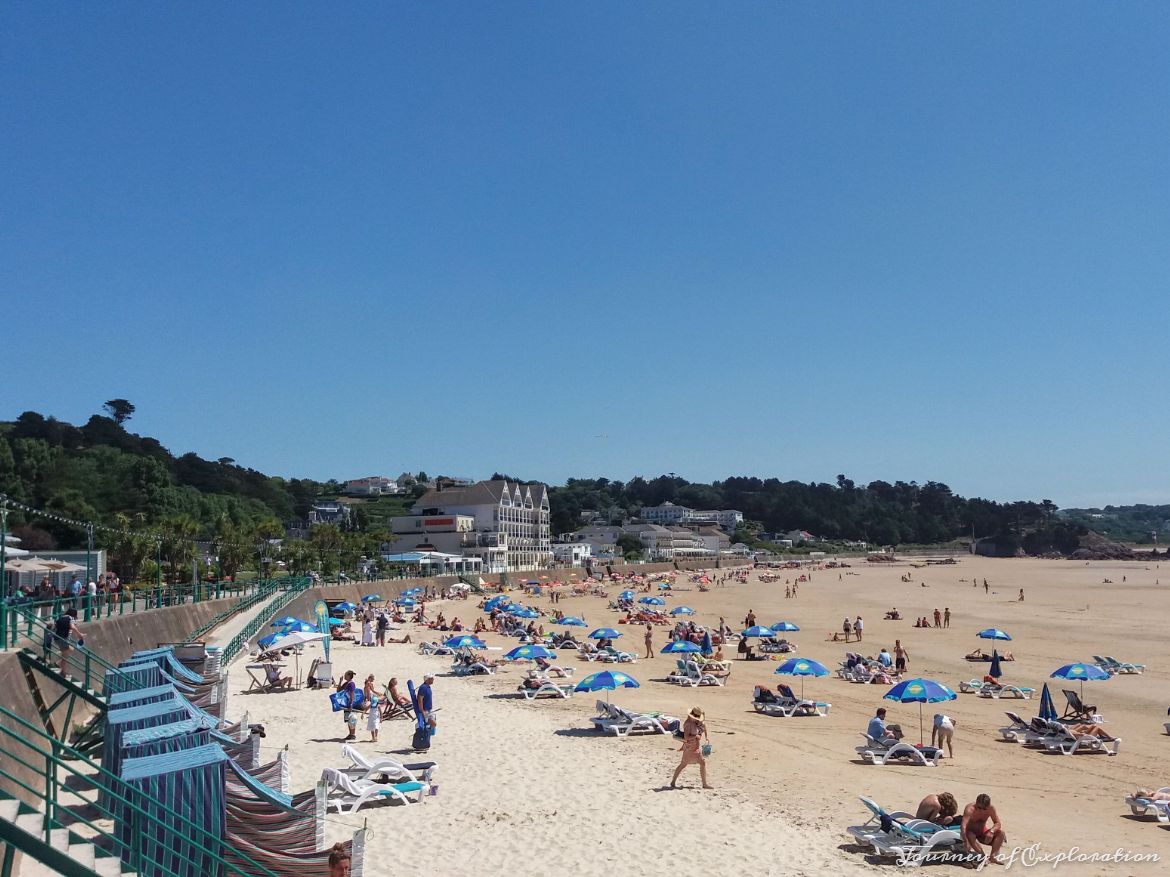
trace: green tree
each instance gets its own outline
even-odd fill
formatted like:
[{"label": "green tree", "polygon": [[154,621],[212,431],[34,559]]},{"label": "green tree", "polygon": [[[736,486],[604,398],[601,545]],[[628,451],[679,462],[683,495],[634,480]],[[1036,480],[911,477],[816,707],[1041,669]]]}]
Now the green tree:
[{"label": "green tree", "polygon": [[118,425],[121,425],[131,418],[137,408],[126,399],[119,398],[110,400],[104,403],[103,408]]},{"label": "green tree", "polygon": [[173,582],[183,581],[196,555],[195,539],[199,536],[199,523],[189,515],[178,515],[165,519],[160,528],[162,539],[162,555],[169,579]]},{"label": "green tree", "polygon": [[226,516],[221,516],[216,526],[215,537],[215,547],[219,560],[220,571],[225,578],[234,578],[247,560],[250,554],[248,533],[243,528],[235,524]]},{"label": "green tree", "polygon": [[623,533],[618,536],[616,544],[618,549],[622,554],[624,559],[628,561],[635,561],[641,559],[643,555],[643,544],[639,538],[629,533]]},{"label": "green tree", "polygon": [[111,556],[111,568],[127,583],[138,580],[141,575],[144,562],[154,554],[154,542],[138,533],[146,524],[145,514],[139,513],[135,514],[119,513],[114,516],[115,533],[108,533],[102,530],[101,537]]}]

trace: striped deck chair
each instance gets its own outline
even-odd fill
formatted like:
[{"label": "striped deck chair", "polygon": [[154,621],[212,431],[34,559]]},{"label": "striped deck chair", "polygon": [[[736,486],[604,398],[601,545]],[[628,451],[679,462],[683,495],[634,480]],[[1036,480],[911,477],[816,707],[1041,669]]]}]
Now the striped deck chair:
[{"label": "striped deck chair", "polygon": [[[226,834],[226,824],[224,783],[228,758],[218,745],[211,744],[192,749],[128,760],[122,766],[121,777],[128,787],[131,800],[161,820],[163,824],[148,821],[133,811],[127,811],[115,826],[123,843],[123,855],[128,859],[133,846],[139,847],[159,872],[178,877],[204,877],[220,873],[220,866],[211,855],[191,842],[197,839],[205,849],[212,838],[223,840]],[[178,813],[203,830],[204,834],[174,820],[171,813]],[[151,799],[160,802],[170,813],[151,804]]]}]

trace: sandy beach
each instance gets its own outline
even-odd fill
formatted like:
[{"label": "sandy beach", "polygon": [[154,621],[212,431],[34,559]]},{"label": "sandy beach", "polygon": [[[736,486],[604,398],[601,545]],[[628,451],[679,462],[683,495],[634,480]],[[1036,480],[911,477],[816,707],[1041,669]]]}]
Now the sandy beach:
[{"label": "sandy beach", "polygon": [[[696,609],[695,623],[715,625],[722,614],[737,631],[750,608],[764,625],[787,619],[799,625],[797,653],[836,668],[847,649],[873,654],[899,637],[910,654],[909,675],[935,679],[953,688],[986,672],[987,665],[965,662],[963,655],[984,643],[975,632],[992,625],[1012,633],[1004,681],[1038,689],[1048,680],[1058,709],[1064,709],[1063,682],[1046,678],[1059,665],[1101,654],[1148,665],[1146,672],[1085,685],[1085,699],[1107,718],[1106,730],[1123,739],[1119,756],[1049,754],[1000,741],[996,729],[1006,724],[1005,709],[1035,716],[1038,701],[998,701],[964,693],[941,709],[956,720],[956,756],[935,768],[866,765],[854,754],[867,721],[879,705],[917,741],[919,708],[881,700],[887,686],[852,684],[835,677],[806,680],[807,695],[833,703],[829,717],[787,719],[756,714],[749,703],[754,684],[776,685],[775,662],[736,662],[727,686],[682,689],[662,681],[675,662],[667,655],[622,666],[642,687],[613,693],[616,704],[682,715],[694,705],[703,706],[714,749],[709,766],[714,791],[702,791],[694,767],[683,774],[679,791],[666,789],[680,742],[661,735],[617,739],[589,729],[598,694],[528,703],[515,691],[525,668],[511,666],[489,677],[452,677],[449,658],[418,655],[414,644],[365,649],[349,643],[333,645],[334,671],[416,680],[433,671],[441,723],[431,751],[439,792],[419,807],[368,807],[357,814],[332,817],[328,837],[338,840],[368,823],[370,874],[503,873],[511,872],[639,875],[655,865],[690,871],[814,874],[881,869],[851,844],[844,828],[867,818],[857,795],[870,796],[889,809],[913,809],[924,794],[950,790],[963,806],[981,792],[990,794],[1009,835],[1008,849],[1038,844],[1044,853],[1126,851],[1170,855],[1170,834],[1155,822],[1131,818],[1121,799],[1136,787],[1170,784],[1165,765],[1170,676],[1163,646],[1170,612],[1157,579],[1170,572],[1152,565],[961,557],[955,566],[855,563],[850,569],[814,571],[793,600],[784,598],[784,580],[800,573],[780,570],[780,583],[731,584],[701,593],[681,577],[666,607],[684,604]],[[239,663],[233,667],[229,717],[246,711],[267,726],[269,754],[289,746],[294,790],[313,786],[323,767],[341,766],[342,723],[321,691],[244,695],[247,677]],[[411,722],[384,722],[377,745],[360,724],[357,747],[370,756],[408,751]],[[585,617],[590,627],[615,626],[619,616],[600,597],[563,597],[556,608]],[[1161,864],[1063,864],[1077,874],[1156,874]],[[864,648],[828,640],[846,615],[865,618]],[[949,629],[915,629],[913,618],[950,607]],[[441,605],[469,625],[478,613],[472,600]],[[600,667],[560,653],[577,680]],[[642,655],[642,629],[633,628],[618,644]],[[405,625],[414,638],[440,639],[444,634]],[[487,634],[489,646],[510,649],[516,641]],[[666,644],[666,628],[655,628],[655,652]],[[894,605],[903,613],[903,621],[881,620]],[[312,645],[302,659],[302,673],[319,649]],[[925,707],[927,737],[934,707]]]}]

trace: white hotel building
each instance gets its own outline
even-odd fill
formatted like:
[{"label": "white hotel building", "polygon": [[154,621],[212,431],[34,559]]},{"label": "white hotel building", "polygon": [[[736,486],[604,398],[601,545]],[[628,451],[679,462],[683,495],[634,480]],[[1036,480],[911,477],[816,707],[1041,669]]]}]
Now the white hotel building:
[{"label": "white hotel building", "polygon": [[702,522],[711,522],[717,524],[730,534],[745,521],[742,512],[735,510],[696,510],[669,502],[665,502],[658,506],[641,508],[640,517],[647,523],[669,526],[687,523]]},{"label": "white hotel building", "polygon": [[482,481],[469,486],[427,491],[411,508],[411,515],[392,519],[393,540],[387,547],[387,554],[429,549],[481,559],[483,573],[546,569],[553,561],[550,533],[550,517],[547,487],[542,484],[514,484],[504,481]]}]

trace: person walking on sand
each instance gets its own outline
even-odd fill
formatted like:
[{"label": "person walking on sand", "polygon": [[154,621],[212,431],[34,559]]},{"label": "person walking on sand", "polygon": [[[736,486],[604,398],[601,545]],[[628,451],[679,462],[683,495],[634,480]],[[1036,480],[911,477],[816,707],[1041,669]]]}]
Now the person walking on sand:
[{"label": "person walking on sand", "polygon": [[649,659],[655,658],[652,647],[653,641],[653,625],[647,622],[645,629],[644,639],[646,650],[646,658]]},{"label": "person walking on sand", "polygon": [[1018,598],[1017,597],[1018,602],[1023,602],[1025,598],[1024,597],[1024,592],[1023,588],[1020,588]]},{"label": "person walking on sand", "polygon": [[989,587],[987,579],[983,579],[983,586],[985,591],[985,595],[989,593]]},{"label": "person walking on sand", "polygon": [[709,737],[705,723],[703,710],[696,705],[689,713],[682,727],[684,740],[681,749],[682,754],[680,762],[676,768],[670,782],[670,788],[677,788],[676,783],[681,772],[690,764],[697,764],[699,768],[702,788],[707,789],[713,788],[708,782],[705,757],[702,748],[701,740],[705,739],[709,742]]},{"label": "person walking on sand", "polygon": [[907,667],[908,651],[901,644],[900,639],[896,639],[894,648],[895,668],[895,672],[900,674],[905,672]]},{"label": "person walking on sand", "polygon": [[356,742],[356,734],[357,718],[354,712],[353,704],[355,699],[356,687],[354,680],[355,672],[351,670],[347,670],[335,689],[344,694],[343,720],[345,724],[347,735],[344,742]]},{"label": "person walking on sand", "polygon": [[857,641],[861,643],[863,636],[863,620],[861,616],[857,615],[853,625],[853,629],[856,636]]},{"label": "person walking on sand", "polygon": [[377,743],[381,717],[381,707],[375,689],[374,675],[370,674],[364,682],[363,691],[364,698],[363,709],[367,710],[367,729],[371,735],[370,742]]}]

